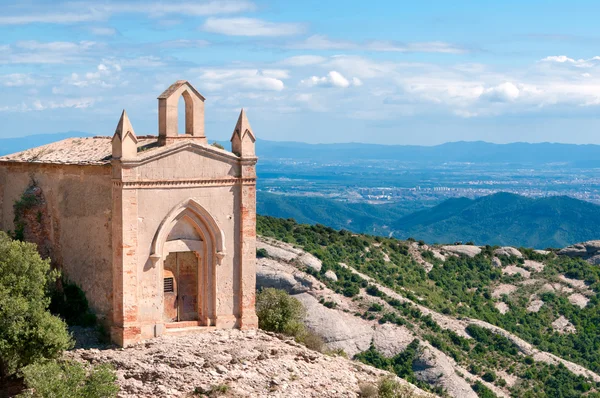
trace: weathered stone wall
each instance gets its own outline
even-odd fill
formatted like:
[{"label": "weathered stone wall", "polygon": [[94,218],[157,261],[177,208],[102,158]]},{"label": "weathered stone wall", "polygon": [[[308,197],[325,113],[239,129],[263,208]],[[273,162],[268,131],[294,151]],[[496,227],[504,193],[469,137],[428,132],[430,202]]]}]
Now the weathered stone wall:
[{"label": "weathered stone wall", "polygon": [[[0,162],[0,229],[7,231],[15,231],[13,206],[31,185],[33,180],[41,192],[43,202],[27,214],[26,221],[29,225],[26,230],[25,239],[30,235],[35,243],[43,243],[42,254],[50,253],[53,263],[61,269],[66,277],[80,286],[85,292],[91,307],[100,317],[110,317],[112,306],[112,286],[111,213],[112,203],[110,166],[85,166]],[[40,220],[40,226],[33,225]]]},{"label": "weathered stone wall", "polygon": [[[123,298],[123,308],[115,308],[115,326],[112,338],[119,344],[126,344],[155,336],[163,318],[163,270],[164,252],[160,252],[161,260],[152,259],[158,249],[153,243],[158,231],[193,239],[196,235],[190,232],[191,225],[185,225],[185,221],[177,221],[176,228],[168,227],[180,210],[184,213],[190,200],[207,214],[196,216],[208,223],[202,237],[205,252],[199,256],[199,286],[205,291],[198,291],[200,324],[227,328],[244,326],[244,309],[247,313],[248,327],[255,323],[254,304],[255,175],[253,166],[251,175],[243,176],[239,159],[230,154],[221,153],[217,150],[188,146],[147,158],[140,162],[113,163],[115,199],[114,214],[122,214],[122,229],[115,225],[121,238],[113,241],[113,245],[119,253],[114,256],[115,272],[124,275],[115,285],[115,295]],[[217,248],[215,231],[209,224],[214,221],[224,238],[224,247]],[[224,256],[217,255],[217,251],[224,252]]]}]

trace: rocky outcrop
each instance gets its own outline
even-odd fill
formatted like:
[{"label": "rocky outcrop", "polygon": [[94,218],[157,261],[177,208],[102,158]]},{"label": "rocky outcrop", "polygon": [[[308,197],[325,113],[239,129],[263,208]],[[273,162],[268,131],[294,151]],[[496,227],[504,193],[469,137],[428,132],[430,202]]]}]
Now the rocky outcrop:
[{"label": "rocky outcrop", "polygon": [[502,255],[510,257],[513,256],[518,258],[522,258],[522,255],[520,251],[515,248],[511,247],[502,247],[494,250],[494,254],[498,256],[502,256]]},{"label": "rocky outcrop", "polygon": [[563,255],[571,257],[579,257],[587,261],[592,264],[596,265],[600,265],[600,240],[593,240],[589,241],[580,243],[569,246],[559,251],[558,254]]},{"label": "rocky outcrop", "polygon": [[470,257],[474,257],[480,253],[482,249],[476,246],[468,245],[448,245],[440,247],[445,251],[456,254],[469,256]]},{"label": "rocky outcrop", "polygon": [[302,293],[314,288],[320,288],[322,284],[315,279],[295,269],[289,267],[275,260],[265,258],[257,259],[257,274],[256,276],[257,286],[264,288],[270,287],[284,290],[291,294],[295,294]]},{"label": "rocky outcrop", "polygon": [[[312,351],[288,338],[256,330],[244,331],[234,330],[217,330],[207,333],[182,336],[165,336],[124,349],[79,349],[65,353],[70,358],[95,364],[110,363],[115,367],[121,388],[120,397],[182,397],[210,395],[210,391],[220,386],[226,386],[228,393],[224,396],[239,397],[359,397],[359,384],[367,383],[374,384],[382,377],[390,377],[389,373],[340,357],[328,356]],[[418,397],[435,397],[396,377],[398,382],[404,385]]]}]

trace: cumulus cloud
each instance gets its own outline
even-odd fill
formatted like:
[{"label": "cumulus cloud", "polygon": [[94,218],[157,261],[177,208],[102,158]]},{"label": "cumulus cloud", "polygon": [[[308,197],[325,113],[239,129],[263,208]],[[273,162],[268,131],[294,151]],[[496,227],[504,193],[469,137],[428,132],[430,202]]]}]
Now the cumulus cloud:
[{"label": "cumulus cloud", "polygon": [[78,87],[84,87],[97,86],[105,88],[111,88],[115,86],[119,80],[119,74],[122,70],[120,65],[117,64],[109,65],[102,63],[97,66],[95,71],[88,72],[82,75],[73,72],[69,77],[63,79],[63,83],[66,84]]},{"label": "cumulus cloud", "polygon": [[278,70],[238,69],[207,69],[202,71],[200,77],[200,81],[203,88],[212,91],[216,91],[228,88],[233,88],[255,90],[278,91],[283,90],[285,86],[282,80],[288,76],[285,71]]},{"label": "cumulus cloud", "polygon": [[234,18],[213,18],[206,19],[202,27],[204,31],[232,36],[265,36],[270,37],[294,35],[304,32],[304,26],[296,23],[278,23],[270,22],[259,19],[242,17]]},{"label": "cumulus cloud", "polygon": [[301,80],[300,84],[309,87],[316,86],[320,86],[333,87],[346,88],[352,85],[357,86],[362,85],[362,81],[355,77],[350,81],[340,73],[336,71],[330,71],[327,75],[322,77],[314,76],[307,79]]},{"label": "cumulus cloud", "polygon": [[482,94],[482,98],[486,98],[492,101],[503,102],[511,102],[516,100],[519,98],[520,92],[519,88],[514,84],[510,82],[506,82],[496,86],[486,89],[484,93]]},{"label": "cumulus cloud", "polygon": [[596,56],[588,59],[577,59],[571,58],[565,55],[560,55],[558,56],[550,56],[546,57],[541,60],[542,63],[553,63],[587,68],[592,67],[600,63],[600,56]]}]

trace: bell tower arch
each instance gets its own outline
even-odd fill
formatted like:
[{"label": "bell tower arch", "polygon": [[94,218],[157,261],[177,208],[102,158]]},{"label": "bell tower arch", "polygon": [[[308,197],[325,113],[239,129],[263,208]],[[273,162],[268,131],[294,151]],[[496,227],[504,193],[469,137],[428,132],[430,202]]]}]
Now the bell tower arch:
[{"label": "bell tower arch", "polygon": [[[158,97],[159,131],[159,145],[163,146],[181,139],[192,139],[200,141],[202,143],[207,143],[204,127],[204,103],[205,99],[188,81],[180,80],[173,84]],[[185,133],[180,135],[178,132],[178,105],[181,98],[185,103]]]}]

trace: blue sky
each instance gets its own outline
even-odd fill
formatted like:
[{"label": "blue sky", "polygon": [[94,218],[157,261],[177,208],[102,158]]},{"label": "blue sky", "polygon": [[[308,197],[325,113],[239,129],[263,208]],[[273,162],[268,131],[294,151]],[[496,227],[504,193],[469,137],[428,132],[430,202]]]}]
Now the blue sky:
[{"label": "blue sky", "polygon": [[501,143],[518,141],[539,142],[600,143],[600,31],[597,18],[600,13],[600,2],[594,1],[322,1],[308,0],[298,1],[230,0],[214,1],[98,1],[0,0],[0,138],[74,130],[111,136],[123,108],[127,110],[137,135],[157,134],[157,96],[175,80],[188,79],[206,98],[206,127],[208,139],[228,140],[241,107],[245,108],[258,138],[312,142],[357,142],[428,145],[461,140],[482,140]]}]

